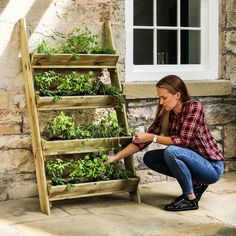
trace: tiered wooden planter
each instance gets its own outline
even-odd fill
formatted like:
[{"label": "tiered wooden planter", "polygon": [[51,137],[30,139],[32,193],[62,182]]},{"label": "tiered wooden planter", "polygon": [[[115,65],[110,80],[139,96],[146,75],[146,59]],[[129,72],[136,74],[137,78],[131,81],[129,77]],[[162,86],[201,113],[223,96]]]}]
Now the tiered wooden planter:
[{"label": "tiered wooden planter", "polygon": [[[101,108],[114,108],[116,111],[119,125],[125,128],[126,133],[128,133],[128,129],[125,106],[119,104],[117,97],[109,95],[105,96],[71,96],[62,97],[59,101],[54,101],[52,97],[40,97],[34,90],[33,75],[34,69],[51,69],[55,68],[62,69],[102,69],[106,68],[110,72],[111,80],[111,84],[121,89],[119,78],[117,65],[118,55],[83,55],[75,56],[67,54],[46,56],[41,54],[29,54],[25,22],[24,19],[20,20],[21,32],[21,46],[23,73],[24,74],[26,95],[32,138],[33,151],[35,159],[36,172],[40,204],[41,210],[49,215],[51,202],[64,199],[84,197],[109,194],[117,192],[129,192],[132,200],[140,203],[140,198],[138,190],[139,178],[133,178],[105,181],[76,184],[71,190],[67,190],[66,185],[52,186],[46,178],[44,161],[47,160],[47,156],[61,154],[83,153],[96,152],[102,148],[108,150],[119,145],[126,146],[133,138],[129,136],[119,137],[76,140],[63,140],[49,141],[41,137],[38,118],[40,111],[51,110]],[[113,46],[109,22],[105,22],[104,32],[105,32],[104,42],[108,45]],[[132,156],[125,159],[125,168],[135,174],[133,160]]]}]

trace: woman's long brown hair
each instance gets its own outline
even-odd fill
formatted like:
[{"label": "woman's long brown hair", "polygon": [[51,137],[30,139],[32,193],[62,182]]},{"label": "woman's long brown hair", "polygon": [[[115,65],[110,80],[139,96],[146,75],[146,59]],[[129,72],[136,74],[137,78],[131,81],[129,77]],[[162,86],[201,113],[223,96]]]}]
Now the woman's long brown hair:
[{"label": "woman's long brown hair", "polygon": [[[180,98],[182,103],[183,103],[190,100],[191,99],[189,95],[185,84],[182,79],[175,75],[168,75],[163,78],[159,81],[157,82],[156,87],[159,88],[164,88],[168,90],[171,94],[175,94],[179,91],[181,95]],[[154,121],[152,125],[157,126],[155,127],[160,127],[162,136],[163,135],[168,135],[169,121],[169,111],[166,111],[164,107],[160,104],[160,100],[159,98],[156,116]]]}]

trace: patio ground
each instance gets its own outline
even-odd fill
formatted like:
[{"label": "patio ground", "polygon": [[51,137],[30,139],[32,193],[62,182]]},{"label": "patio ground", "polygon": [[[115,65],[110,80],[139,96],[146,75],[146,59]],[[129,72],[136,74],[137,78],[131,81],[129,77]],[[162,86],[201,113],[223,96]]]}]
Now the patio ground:
[{"label": "patio ground", "polygon": [[180,194],[180,190],[176,181],[168,181],[156,183],[149,183],[140,186],[140,190],[143,203],[139,204],[129,201],[128,194],[120,194],[105,196],[72,200],[54,203],[50,217],[40,212],[38,198],[32,198],[0,202],[0,235],[3,236],[179,236],[185,235],[204,236],[213,235],[236,236],[236,172],[232,172],[224,175],[223,179],[209,187],[199,203],[200,207],[198,210],[181,212],[168,212],[163,210],[164,205],[168,203],[176,196]]}]

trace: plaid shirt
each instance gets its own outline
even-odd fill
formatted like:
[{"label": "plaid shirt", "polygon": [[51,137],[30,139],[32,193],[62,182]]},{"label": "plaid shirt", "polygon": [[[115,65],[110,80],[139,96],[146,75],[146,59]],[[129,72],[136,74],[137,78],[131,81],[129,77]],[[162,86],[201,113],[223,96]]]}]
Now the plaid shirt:
[{"label": "plaid shirt", "polygon": [[[191,149],[207,159],[216,160],[224,160],[223,153],[219,149],[215,140],[210,132],[209,128],[208,128],[204,113],[202,104],[196,100],[191,100],[184,103],[181,113],[176,114],[172,111],[170,112],[169,123],[169,135],[172,140],[174,145]],[[154,126],[150,126],[147,132],[155,134],[160,136],[160,128]],[[133,143],[138,146],[142,150],[151,143],[149,141],[148,143],[138,144]]]}]

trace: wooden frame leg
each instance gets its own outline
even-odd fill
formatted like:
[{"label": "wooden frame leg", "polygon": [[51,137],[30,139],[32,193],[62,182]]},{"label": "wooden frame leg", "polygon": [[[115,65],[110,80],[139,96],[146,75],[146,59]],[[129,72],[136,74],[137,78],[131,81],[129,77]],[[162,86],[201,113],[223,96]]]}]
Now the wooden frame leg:
[{"label": "wooden frame leg", "polygon": [[[131,172],[131,173],[136,174],[135,168],[134,167],[133,156],[129,156],[131,157],[126,157],[124,160],[125,168]],[[138,186],[137,187],[135,192],[131,192],[129,193],[130,197],[130,200],[134,201],[138,203],[141,203],[141,199]]]}]

